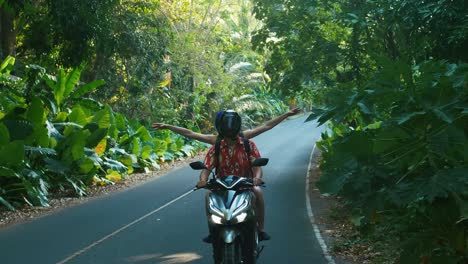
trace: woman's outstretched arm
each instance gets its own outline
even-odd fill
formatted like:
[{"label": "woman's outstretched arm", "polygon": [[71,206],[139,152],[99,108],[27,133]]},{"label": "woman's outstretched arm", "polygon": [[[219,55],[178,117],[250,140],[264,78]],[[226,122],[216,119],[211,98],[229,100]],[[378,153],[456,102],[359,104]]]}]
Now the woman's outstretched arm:
[{"label": "woman's outstretched arm", "polygon": [[191,130],[181,127],[166,124],[162,123],[154,123],[153,122],[152,127],[157,130],[160,129],[168,129],[175,133],[182,135],[189,138],[203,142],[209,144],[215,144],[217,136],[212,134],[203,134],[191,131]]},{"label": "woman's outstretched arm", "polygon": [[245,138],[250,139],[261,134],[262,133],[267,131],[271,129],[277,125],[288,117],[295,115],[303,111],[299,108],[295,108],[279,116],[268,121],[264,124],[255,128],[244,131],[243,130],[244,136]]},{"label": "woman's outstretched arm", "polygon": [[[216,143],[217,136],[212,134],[203,134],[192,131],[186,128],[170,125],[162,123],[153,123],[152,126],[155,130],[162,129],[168,129],[175,133],[185,136],[189,138],[213,145]],[[271,129],[277,125],[289,116],[293,116],[303,111],[298,108],[295,108],[279,116],[268,121],[264,124],[255,128],[244,131],[243,132],[245,138],[250,139],[262,133]]]}]

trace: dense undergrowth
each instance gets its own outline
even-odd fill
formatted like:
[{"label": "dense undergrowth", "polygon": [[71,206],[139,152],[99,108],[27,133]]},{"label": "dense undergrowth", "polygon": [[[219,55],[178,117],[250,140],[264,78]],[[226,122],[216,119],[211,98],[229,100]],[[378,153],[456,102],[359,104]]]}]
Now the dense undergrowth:
[{"label": "dense undergrowth", "polygon": [[425,1],[413,0],[383,0],[379,1],[351,0],[344,1],[254,0],[256,17],[265,23],[254,36],[253,41],[256,47],[269,49],[272,53],[266,66],[275,85],[284,89],[301,90],[314,95],[315,103],[311,119],[319,118],[319,123],[329,125],[329,130],[323,134],[319,146],[323,153],[322,176],[318,184],[321,192],[341,197],[350,214],[348,219],[360,232],[360,237],[378,244],[381,237],[389,237],[395,247],[394,254],[387,255],[386,261],[393,263],[466,263],[468,256],[468,105],[468,49],[468,10],[466,1],[456,0]]},{"label": "dense undergrowth", "polygon": [[316,110],[310,118],[319,117],[320,124],[330,119],[332,126],[322,137],[319,147],[323,153],[322,169],[324,174],[317,184],[322,192],[341,196],[350,210],[350,221],[363,232],[370,234],[375,238],[385,230],[385,234],[394,234],[391,239],[398,245],[400,263],[465,263],[467,259],[468,205],[468,134],[468,92],[467,88],[468,66],[464,64],[452,64],[442,61],[430,60],[411,68],[399,62],[387,61],[366,86],[335,96],[333,107]]},{"label": "dense undergrowth", "polygon": [[60,69],[57,76],[48,75],[40,66],[30,66],[31,75],[21,78],[12,78],[9,73],[14,64],[14,58],[10,57],[1,64],[0,74],[0,203],[11,210],[26,204],[37,206],[48,206],[49,193],[71,189],[78,195],[86,195],[87,186],[91,184],[110,184],[136,172],[158,169],[161,162],[191,156],[205,146],[200,143],[188,142],[181,136],[165,131],[156,131],[148,129],[137,120],[129,120],[123,114],[113,111],[111,107],[90,98],[83,98],[105,82],[100,80],[85,84],[79,83],[82,67],[67,71]]}]

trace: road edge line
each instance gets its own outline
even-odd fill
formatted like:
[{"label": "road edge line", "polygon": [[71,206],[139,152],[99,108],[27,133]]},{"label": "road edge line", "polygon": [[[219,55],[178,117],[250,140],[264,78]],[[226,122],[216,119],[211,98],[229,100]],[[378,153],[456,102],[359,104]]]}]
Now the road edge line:
[{"label": "road edge line", "polygon": [[320,230],[318,226],[315,222],[315,217],[312,210],[309,191],[310,193],[310,174],[313,155],[315,151],[316,145],[314,142],[314,146],[311,153],[309,160],[309,162],[306,175],[306,188],[305,186],[306,194],[305,192],[306,200],[306,205],[309,218],[310,222],[312,225],[314,230],[315,236],[321,248],[324,255],[324,256],[328,262],[328,264],[336,264],[329,252],[328,248],[320,232]]}]

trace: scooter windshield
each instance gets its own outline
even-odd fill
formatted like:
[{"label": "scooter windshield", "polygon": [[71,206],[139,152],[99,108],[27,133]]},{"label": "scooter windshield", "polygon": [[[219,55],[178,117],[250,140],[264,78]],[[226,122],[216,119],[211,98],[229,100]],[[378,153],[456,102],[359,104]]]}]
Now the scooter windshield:
[{"label": "scooter windshield", "polygon": [[243,178],[237,176],[231,175],[226,177],[217,179],[217,183],[227,189],[232,189],[241,182],[243,181]]}]

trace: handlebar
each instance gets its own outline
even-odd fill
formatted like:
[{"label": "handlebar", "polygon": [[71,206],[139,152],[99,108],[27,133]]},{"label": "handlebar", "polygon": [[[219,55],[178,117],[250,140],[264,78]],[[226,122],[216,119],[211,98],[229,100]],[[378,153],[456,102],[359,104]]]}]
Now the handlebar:
[{"label": "handlebar", "polygon": [[[217,186],[216,179],[210,179],[205,186],[201,187],[197,187],[196,185],[193,190],[194,191],[196,191],[200,189],[205,189],[212,190],[216,189],[216,184]],[[260,185],[254,185],[253,180],[252,178],[244,178],[244,184],[250,186],[248,187],[253,187],[257,186],[262,187],[266,187],[264,180]]]}]

